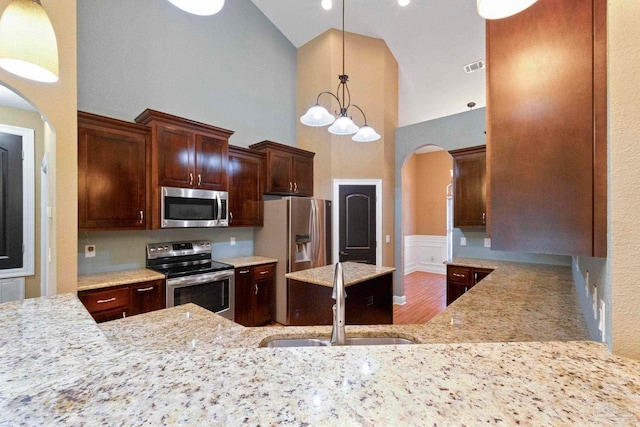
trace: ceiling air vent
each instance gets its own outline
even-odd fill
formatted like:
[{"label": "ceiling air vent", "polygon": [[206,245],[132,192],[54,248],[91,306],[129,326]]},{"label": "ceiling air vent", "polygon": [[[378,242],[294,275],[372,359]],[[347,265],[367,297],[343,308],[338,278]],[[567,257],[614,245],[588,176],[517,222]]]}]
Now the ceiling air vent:
[{"label": "ceiling air vent", "polygon": [[463,66],[464,69],[466,73],[471,73],[485,68],[485,62],[484,60],[480,60]]}]

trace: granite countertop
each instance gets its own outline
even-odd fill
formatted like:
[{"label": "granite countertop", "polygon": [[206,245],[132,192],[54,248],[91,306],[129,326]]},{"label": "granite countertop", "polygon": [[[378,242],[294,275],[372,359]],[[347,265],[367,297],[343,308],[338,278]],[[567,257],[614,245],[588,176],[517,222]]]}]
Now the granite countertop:
[{"label": "granite countertop", "polygon": [[[347,326],[347,336],[405,336],[421,344],[388,346],[292,348],[256,348],[262,341],[273,337],[329,335],[331,327],[275,327],[247,328],[190,304],[96,325],[77,298],[70,294],[0,304],[0,425],[239,425],[569,425],[628,426],[640,424],[640,362],[611,355],[604,344],[582,340],[561,342],[547,338],[560,336],[565,325],[544,318],[571,298],[564,285],[569,268],[508,263],[490,264],[495,271],[430,323],[422,325]],[[503,325],[507,332],[495,331],[498,340],[508,335],[521,342],[480,342],[492,336],[471,310],[484,310],[485,293],[506,297],[520,289],[518,298],[494,301],[490,309],[497,310],[510,321],[529,318],[529,322]],[[551,303],[528,309],[522,305],[531,289],[540,287],[550,294]],[[462,321],[450,322],[456,312]],[[538,296],[534,291],[532,305]]]},{"label": "granite countertop", "polygon": [[[350,286],[377,277],[394,272],[396,268],[371,265],[352,262],[342,262],[344,279],[344,286]],[[335,267],[334,265],[328,265],[326,266],[288,273],[285,276],[286,278],[308,283],[329,287],[333,286]]]},{"label": "granite countertop", "polygon": [[279,261],[276,259],[267,257],[259,256],[246,256],[244,257],[238,257],[222,259],[216,260],[220,262],[229,264],[234,266],[234,268],[239,268],[272,263],[276,263]]},{"label": "granite countertop", "polygon": [[156,280],[166,278],[163,274],[147,269],[134,269],[132,270],[118,271],[112,272],[98,273],[78,276],[77,286],[78,291],[97,289],[113,286]]}]

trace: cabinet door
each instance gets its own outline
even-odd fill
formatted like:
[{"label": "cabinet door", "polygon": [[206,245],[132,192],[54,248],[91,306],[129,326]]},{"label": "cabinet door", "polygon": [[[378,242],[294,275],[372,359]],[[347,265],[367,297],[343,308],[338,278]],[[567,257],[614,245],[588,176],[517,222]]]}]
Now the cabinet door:
[{"label": "cabinet door", "polygon": [[228,169],[229,181],[229,209],[231,222],[231,226],[263,226],[263,207],[264,159],[263,155],[256,153],[247,154],[230,146],[229,155],[229,165]]},{"label": "cabinet door", "polygon": [[211,190],[227,191],[227,176],[228,144],[226,140],[196,133],[195,137],[196,145],[195,143],[196,166],[193,187]]},{"label": "cabinet door", "polygon": [[146,205],[146,158],[145,158],[147,138],[144,134],[101,128],[83,128],[81,123],[79,128],[78,155],[78,223],[80,229],[145,229],[147,224]]},{"label": "cabinet door", "polygon": [[130,285],[130,306],[129,315],[135,315],[165,308],[166,302],[165,289],[163,285],[164,280],[156,280]]},{"label": "cabinet door", "polygon": [[291,154],[271,151],[268,158],[268,172],[269,180],[267,183],[267,192],[277,194],[291,194],[293,191],[292,168],[292,162],[293,160]]},{"label": "cabinet door", "polygon": [[474,286],[476,284],[482,280],[492,272],[493,270],[486,269],[482,269],[474,268],[473,271],[473,282]]},{"label": "cabinet door", "polygon": [[273,279],[267,279],[263,280],[253,282],[254,287],[253,304],[253,314],[252,325],[255,326],[271,323],[272,319],[272,306],[274,289],[274,283]]},{"label": "cabinet door", "polygon": [[454,227],[484,227],[486,224],[486,156],[484,146],[482,148],[459,154],[453,154],[454,172],[454,184],[453,188],[454,198]]},{"label": "cabinet door", "polygon": [[524,11],[508,19],[487,20],[487,137],[491,195],[490,208],[490,233],[494,250],[593,256],[606,256],[606,29],[606,0],[547,0],[538,2]]},{"label": "cabinet door", "polygon": [[248,268],[239,268],[235,269],[235,322],[245,326],[252,326],[252,300],[253,296],[252,289],[251,268],[247,267]]},{"label": "cabinet door", "polygon": [[292,156],[292,171],[293,191],[296,195],[305,196],[313,196],[313,159],[299,156]]},{"label": "cabinet door", "polygon": [[449,305],[467,292],[470,287],[466,284],[453,282],[448,280],[447,285],[447,305]]},{"label": "cabinet door", "polygon": [[154,148],[155,156],[157,163],[158,185],[162,186],[183,187],[190,187],[194,185],[195,181],[195,147],[194,134],[187,131],[167,126],[157,125],[157,140]]}]

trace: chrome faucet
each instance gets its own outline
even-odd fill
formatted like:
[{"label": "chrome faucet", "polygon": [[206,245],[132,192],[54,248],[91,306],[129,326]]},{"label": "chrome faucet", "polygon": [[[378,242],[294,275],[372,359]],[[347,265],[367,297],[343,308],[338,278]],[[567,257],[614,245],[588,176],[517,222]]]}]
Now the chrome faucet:
[{"label": "chrome faucet", "polygon": [[336,301],[332,308],[333,312],[333,326],[330,344],[333,345],[345,345],[345,299],[346,295],[342,265],[339,261],[335,268],[332,297]]}]

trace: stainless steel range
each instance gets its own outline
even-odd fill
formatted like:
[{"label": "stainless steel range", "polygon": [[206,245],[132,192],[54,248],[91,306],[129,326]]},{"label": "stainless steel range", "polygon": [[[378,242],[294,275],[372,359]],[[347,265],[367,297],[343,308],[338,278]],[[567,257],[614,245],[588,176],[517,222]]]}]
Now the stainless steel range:
[{"label": "stainless steel range", "polygon": [[153,243],[147,245],[147,268],[164,274],[166,278],[166,306],[170,307],[188,303],[196,304],[228,319],[234,320],[235,307],[234,296],[235,291],[234,282],[234,266],[218,262],[212,260],[212,245],[210,241],[199,240],[197,241],[188,241]]}]

